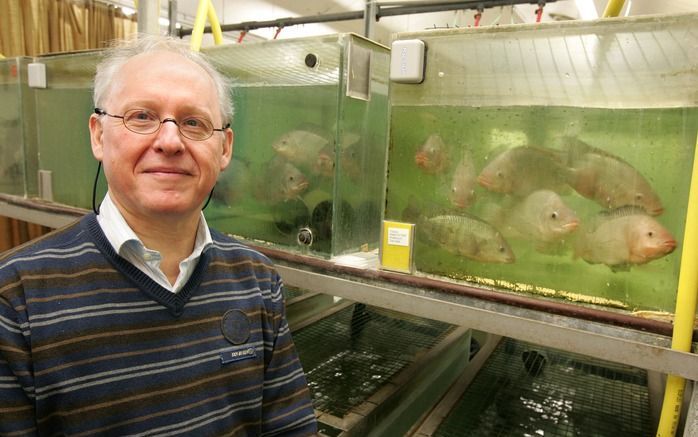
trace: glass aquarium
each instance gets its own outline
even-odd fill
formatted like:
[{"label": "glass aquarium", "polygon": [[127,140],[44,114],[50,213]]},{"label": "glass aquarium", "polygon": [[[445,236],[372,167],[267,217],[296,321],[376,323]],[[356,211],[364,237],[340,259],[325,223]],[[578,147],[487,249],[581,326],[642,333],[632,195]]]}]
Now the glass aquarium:
[{"label": "glass aquarium", "polygon": [[232,126],[234,132],[233,161],[221,175],[205,213],[210,225],[227,233],[322,257],[377,248],[385,193],[385,178],[387,147],[389,49],[353,34],[333,35],[211,47],[202,50],[234,81],[233,99],[235,110]]},{"label": "glass aquarium", "polygon": [[19,57],[0,60],[0,125],[0,193],[21,196],[31,195],[37,193],[37,179],[36,136],[33,127],[35,120],[34,113],[33,89],[29,88],[27,82],[27,65],[31,62],[31,58]]},{"label": "glass aquarium", "polygon": [[[34,89],[36,112],[35,130],[37,135],[39,168],[45,178],[42,182],[42,189],[46,185],[50,185],[51,195],[42,197],[62,204],[89,209],[92,208],[92,188],[97,167],[97,163],[92,154],[88,123],[89,118],[93,111],[92,93],[95,71],[101,55],[101,51],[88,51],[75,53],[43,56],[36,58],[34,62],[45,63],[47,87]],[[101,199],[106,191],[106,184],[102,173],[97,195],[97,201]]]},{"label": "glass aquarium", "polygon": [[698,14],[685,14],[443,30],[396,34],[395,40],[422,40],[426,47],[424,79],[420,84],[391,82],[390,132],[386,219],[416,223],[415,265],[418,272],[477,283],[485,286],[625,310],[673,311],[698,124]]}]

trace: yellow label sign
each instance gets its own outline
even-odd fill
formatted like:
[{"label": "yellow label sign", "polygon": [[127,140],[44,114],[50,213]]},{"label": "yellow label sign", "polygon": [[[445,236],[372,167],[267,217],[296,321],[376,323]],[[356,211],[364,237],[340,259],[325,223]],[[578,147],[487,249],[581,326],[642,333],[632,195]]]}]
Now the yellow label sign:
[{"label": "yellow label sign", "polygon": [[381,268],[396,271],[409,273],[413,273],[413,251],[414,231],[415,225],[410,223],[406,223],[384,220],[382,226],[382,236],[380,250],[380,256]]}]

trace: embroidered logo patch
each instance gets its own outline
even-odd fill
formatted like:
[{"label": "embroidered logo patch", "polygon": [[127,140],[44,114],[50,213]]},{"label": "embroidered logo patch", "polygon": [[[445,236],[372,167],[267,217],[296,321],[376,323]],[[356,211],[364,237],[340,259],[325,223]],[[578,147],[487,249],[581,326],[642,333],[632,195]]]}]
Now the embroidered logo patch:
[{"label": "embroidered logo patch", "polygon": [[246,348],[225,351],[220,354],[222,364],[224,364],[249,358],[253,358],[256,357],[256,351],[254,347],[244,347]]},{"label": "embroidered logo patch", "polygon": [[236,345],[244,343],[249,339],[250,333],[250,322],[248,316],[242,311],[237,309],[233,309],[226,312],[223,316],[221,323],[221,329],[224,336],[229,342]]}]

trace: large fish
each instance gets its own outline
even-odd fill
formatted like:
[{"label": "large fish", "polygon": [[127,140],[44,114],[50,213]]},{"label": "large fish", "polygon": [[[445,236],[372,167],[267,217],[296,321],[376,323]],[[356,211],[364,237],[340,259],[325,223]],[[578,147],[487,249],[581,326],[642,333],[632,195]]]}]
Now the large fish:
[{"label": "large fish", "polygon": [[275,156],[268,164],[264,173],[264,178],[257,185],[255,193],[256,198],[266,203],[273,204],[293,199],[298,197],[308,189],[309,183],[306,177],[297,167],[281,158]]},{"label": "large fish", "polygon": [[505,235],[511,234],[518,237],[543,243],[551,243],[560,241],[578,228],[579,220],[575,212],[567,206],[558,194],[550,190],[537,190],[520,200],[510,208],[505,209],[502,215],[503,225],[499,227]]},{"label": "large fish", "polygon": [[649,183],[634,167],[620,158],[600,149],[595,148],[577,139],[567,137],[565,141],[567,165],[570,169],[570,184],[580,195],[593,200],[602,206],[610,209],[628,205],[634,205],[642,207],[651,215],[660,215],[663,211],[662,202]]},{"label": "large fish", "polygon": [[657,220],[646,213],[642,208],[634,206],[626,206],[616,209],[602,212],[587,224],[581,226],[577,234],[574,251],[575,257],[580,257],[591,264],[602,263],[612,267],[620,267],[646,263],[664,256],[670,253],[676,248],[677,242],[668,230],[663,227]]},{"label": "large fish", "polygon": [[475,188],[477,184],[477,175],[474,163],[469,153],[464,154],[455,169],[452,178],[448,197],[452,205],[458,208],[467,208],[472,205],[476,197]]},{"label": "large fish", "polygon": [[416,226],[417,236],[430,243],[435,244],[447,251],[454,254],[478,261],[493,263],[513,263],[515,259],[514,253],[499,231],[485,221],[469,215],[439,215],[434,217],[418,219]]},{"label": "large fish", "polygon": [[328,145],[329,140],[323,136],[311,130],[298,129],[284,133],[272,143],[272,147],[277,155],[284,158],[289,162],[299,167],[310,168],[314,165],[320,152]]},{"label": "large fish", "polygon": [[361,165],[360,161],[363,143],[360,136],[350,133],[344,135],[343,140],[337,153],[331,143],[329,143],[319,151],[311,170],[312,173],[323,177],[333,177],[335,174],[336,158],[338,155],[340,166],[340,170],[342,174],[347,176],[354,182],[358,181],[361,175]]},{"label": "large fish", "polygon": [[415,163],[423,172],[430,174],[436,174],[445,172],[448,168],[449,164],[449,154],[447,150],[447,147],[439,134],[432,134],[427,139],[423,145],[418,150],[415,155]]},{"label": "large fish", "polygon": [[547,149],[523,146],[508,149],[494,157],[479,174],[478,183],[490,191],[523,197],[537,190],[545,189],[564,193],[568,188],[566,182],[568,177],[567,170],[556,153]]}]

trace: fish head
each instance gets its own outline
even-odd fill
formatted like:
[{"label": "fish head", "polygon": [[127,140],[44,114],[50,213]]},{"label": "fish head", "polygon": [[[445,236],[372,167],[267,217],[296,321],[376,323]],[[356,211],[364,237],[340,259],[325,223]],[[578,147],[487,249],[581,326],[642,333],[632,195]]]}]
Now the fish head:
[{"label": "fish head", "polygon": [[496,234],[495,238],[491,238],[483,241],[478,247],[477,259],[485,262],[498,263],[503,263],[507,264],[515,262],[515,256],[511,248],[504,238],[500,234]]},{"label": "fish head", "polygon": [[655,216],[660,215],[664,210],[662,203],[658,196],[648,186],[648,190],[637,190],[634,194],[634,204],[641,206],[646,210],[648,214]]},{"label": "fish head", "polygon": [[538,217],[538,228],[541,235],[545,241],[554,241],[574,231],[578,228],[580,221],[573,209],[567,206],[558,194],[549,190],[540,190],[530,194],[526,201],[531,201],[532,210],[537,211]]},{"label": "fish head", "polygon": [[512,153],[504,152],[496,157],[483,168],[477,178],[478,183],[490,191],[502,193],[509,193],[513,191],[515,184],[513,177],[515,164]]},{"label": "fish head", "polygon": [[490,191],[502,193],[510,193],[513,189],[513,185],[504,166],[492,165],[497,163],[493,162],[482,170],[477,179],[478,183],[485,188]]},{"label": "fish head", "polygon": [[295,151],[296,144],[294,140],[294,135],[290,132],[282,135],[276,140],[272,143],[272,147],[275,152],[279,155],[283,157],[288,158],[292,157]]},{"label": "fish head", "polygon": [[436,173],[442,170],[447,160],[445,144],[438,134],[432,134],[415,154],[415,163],[419,168],[428,173]]},{"label": "fish head", "polygon": [[677,246],[677,242],[671,233],[658,222],[650,216],[638,216],[638,219],[629,224],[630,228],[629,237],[629,252],[630,262],[638,264],[642,264],[669,254],[674,251]]},{"label": "fish head", "polygon": [[453,206],[463,209],[468,207],[473,204],[476,198],[476,194],[475,189],[470,187],[453,184],[451,187],[449,194],[449,198]]},{"label": "fish head", "polygon": [[294,198],[303,193],[309,187],[309,182],[303,173],[290,163],[286,163],[283,167],[280,176],[280,191],[286,200]]}]

